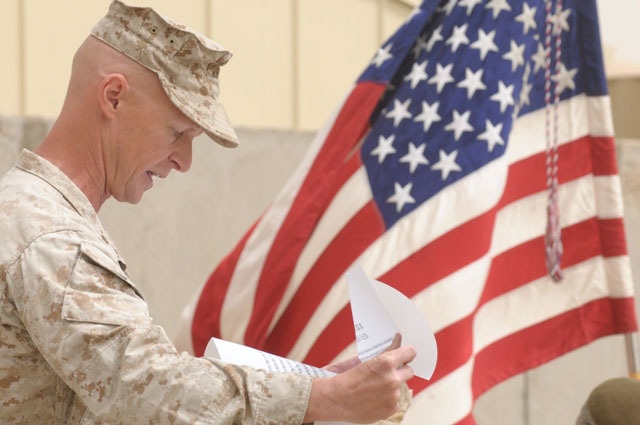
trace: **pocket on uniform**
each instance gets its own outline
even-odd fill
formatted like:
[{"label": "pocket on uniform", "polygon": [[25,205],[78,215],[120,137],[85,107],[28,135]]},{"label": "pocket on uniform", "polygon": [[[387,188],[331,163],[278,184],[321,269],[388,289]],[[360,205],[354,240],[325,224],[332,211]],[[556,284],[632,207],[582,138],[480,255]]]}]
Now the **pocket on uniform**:
[{"label": "pocket on uniform", "polygon": [[117,261],[111,257],[96,245],[89,243],[81,243],[80,252],[66,285],[61,315],[64,320],[112,325],[134,325],[147,324],[151,322],[147,305],[138,290],[121,269]]}]

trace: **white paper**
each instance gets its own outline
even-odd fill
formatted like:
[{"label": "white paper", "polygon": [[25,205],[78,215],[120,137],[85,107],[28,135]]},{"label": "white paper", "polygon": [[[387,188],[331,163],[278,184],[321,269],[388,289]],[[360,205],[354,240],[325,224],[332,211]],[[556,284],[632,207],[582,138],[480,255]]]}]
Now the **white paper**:
[{"label": "white paper", "polygon": [[[410,364],[416,376],[429,380],[434,372],[437,359],[437,347],[435,337],[424,315],[408,297],[390,286],[378,281],[369,279],[358,265],[350,268],[346,274],[354,326],[358,355],[362,362],[374,357],[387,349],[398,332],[402,337],[402,344],[414,346],[418,353]],[[212,337],[206,348],[204,356],[218,359],[232,364],[243,365],[275,372],[293,372],[305,375],[321,377],[334,376],[333,372],[301,363],[245,346]],[[325,425],[345,425],[341,422],[321,422]]]},{"label": "white paper", "polygon": [[214,358],[238,365],[248,366],[274,372],[293,372],[304,375],[320,377],[328,377],[336,374],[324,369],[318,368],[275,355],[249,347],[216,338],[212,338],[208,344],[203,357]]},{"label": "white paper", "polygon": [[350,299],[353,320],[355,331],[358,355],[361,361],[369,360],[384,351],[391,343],[395,335],[399,331],[369,280],[360,267],[354,266],[347,271],[346,276]]},{"label": "white paper", "polygon": [[409,298],[394,288],[381,282],[369,279],[359,266],[353,266],[347,273],[347,278],[359,356],[363,361],[377,355],[385,350],[391,342],[396,332],[401,333],[403,345],[410,345],[416,348],[417,354],[413,361],[409,363],[413,370],[415,375],[429,380],[434,372],[437,361],[437,346],[435,337],[424,315]]},{"label": "white paper", "polygon": [[[327,377],[335,375],[333,372],[311,366],[245,346],[216,338],[211,338],[205,350],[204,357],[219,359],[234,364],[248,366],[264,370],[276,372],[293,372],[305,375],[320,377]],[[350,425],[349,423],[343,422],[324,422],[316,421],[315,424],[330,425]]]}]

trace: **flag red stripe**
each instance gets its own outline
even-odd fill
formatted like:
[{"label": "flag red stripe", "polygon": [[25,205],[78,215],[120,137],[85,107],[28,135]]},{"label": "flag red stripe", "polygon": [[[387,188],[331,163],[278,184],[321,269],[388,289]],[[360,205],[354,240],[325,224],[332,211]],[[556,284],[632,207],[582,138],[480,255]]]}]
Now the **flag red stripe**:
[{"label": "flag red stripe", "polygon": [[524,371],[542,364],[598,338],[616,333],[626,333],[636,331],[633,298],[601,298],[510,335],[488,346],[476,355],[472,384],[475,399],[499,382]]},{"label": "flag red stripe", "polygon": [[627,250],[626,237],[623,218],[618,219],[600,220],[599,230],[600,232],[600,240],[602,245],[602,249],[605,256],[615,256],[626,255],[628,254]]},{"label": "flag red stripe", "polygon": [[[491,300],[511,290],[545,276],[547,272],[543,256],[534,256],[530,253],[545,249],[543,236],[513,248],[498,256],[493,260],[481,299],[475,311]],[[466,350],[462,359],[460,351],[466,348],[460,344],[466,339],[461,335],[472,335],[474,313],[458,322],[438,332],[436,336],[440,353],[437,367],[431,380],[430,384],[447,375],[467,361],[470,354],[470,348]],[[601,250],[598,227],[602,224],[608,225],[611,220],[601,220],[591,219],[563,229],[563,241],[567,249],[563,258],[563,267],[570,267],[595,256],[604,254]],[[545,345],[541,344],[538,351]],[[512,267],[515,263],[519,267]],[[610,318],[604,322],[611,322]],[[470,344],[471,340],[466,341]]]},{"label": "flag red stripe", "polygon": [[[590,173],[598,176],[613,175],[617,173],[614,156],[613,160],[605,155],[611,154],[609,147],[615,145],[612,137],[600,137],[586,136],[558,147],[558,181],[562,183]],[[530,194],[546,190],[547,186],[546,169],[546,152],[540,153],[513,163],[509,168],[509,174],[504,192],[503,198],[498,204],[499,208]],[[598,162],[590,161],[593,156],[598,156]],[[577,158],[585,158],[581,161],[575,160]]]},{"label": "flag red stripe", "polygon": [[372,83],[363,83],[356,86],[347,100],[315,161],[278,233],[268,254],[256,289],[254,310],[245,334],[245,344],[258,348],[263,348],[269,325],[285,292],[295,266],[296,261],[306,242],[329,203],[343,182],[335,180],[336,173],[341,176],[340,169],[353,153],[354,149],[368,127],[368,120],[386,87]]},{"label": "flag red stripe", "polygon": [[[323,288],[328,290],[330,282],[334,282],[342,272],[342,267],[330,265],[336,261],[349,265],[366,248],[365,239],[373,242],[381,233],[379,220],[375,220],[374,205],[369,203],[366,219],[361,219],[356,216],[344,229],[357,229],[357,234],[342,231],[318,260],[301,286],[294,302],[290,304],[266,345],[267,348],[281,354],[290,350],[301,328],[320,301],[324,293],[318,290]],[[252,228],[209,278],[209,282],[204,287],[194,314],[192,334],[195,353],[202,353],[209,338],[213,335],[220,336],[219,316],[223,300],[238,259],[251,232]],[[559,149],[561,182],[589,171],[587,166],[592,165],[600,176],[617,172],[615,162],[611,159],[613,142],[612,138],[585,137],[574,142],[562,145]],[[519,181],[518,185],[508,183],[500,205],[504,205],[539,190],[543,190],[545,157],[542,153],[510,165],[508,182]],[[387,274],[380,279],[405,282],[410,287],[417,287],[418,283],[412,283],[401,276],[412,276],[411,261],[396,267],[393,275]],[[351,175],[359,161],[356,154],[349,159],[350,168],[342,169],[340,184]],[[364,243],[357,249],[350,251],[351,255],[334,248],[349,245],[342,242],[360,240]],[[619,245],[618,250],[626,248],[624,238],[603,238],[603,242],[608,246],[612,244]],[[430,278],[431,283],[451,272],[456,267],[451,267]],[[591,164],[587,161],[573,161],[567,165],[562,163],[576,157],[584,158],[597,157]],[[447,252],[434,249],[435,255],[429,250],[425,250],[425,254],[435,263],[439,263],[436,252]],[[289,310],[299,303],[305,307],[302,317]],[[294,327],[287,327],[286,323],[296,323]],[[317,289],[307,290],[307,285]],[[593,154],[588,153],[589,148],[593,149]],[[256,316],[261,311],[255,308]],[[365,233],[360,229],[371,230]],[[292,254],[288,250],[285,255]],[[567,175],[571,170],[573,175]]]},{"label": "flag red stripe", "polygon": [[[471,387],[474,400],[496,385],[515,375],[545,363],[601,337],[619,333],[633,332],[636,328],[634,312],[634,303],[632,298],[617,299],[603,298],[588,303],[530,327],[518,331],[486,347],[475,355]],[[417,378],[409,381],[415,395],[434,383]],[[471,411],[467,416],[455,423],[457,425],[476,425]],[[583,326],[575,326],[579,322]],[[548,335],[554,336],[551,340]]]},{"label": "flag red stripe", "polygon": [[248,239],[259,221],[258,219],[251,227],[232,251],[218,265],[208,279],[200,294],[194,313],[191,326],[191,331],[193,348],[195,356],[203,356],[207,344],[212,336],[220,336],[220,316],[224,300],[230,283],[230,279],[237,264],[240,254],[243,250]]},{"label": "flag red stripe", "polygon": [[459,421],[454,424],[455,425],[477,425],[477,421],[476,423],[474,416],[473,418],[472,412],[469,412],[469,413],[466,417]]},{"label": "flag red stripe", "polygon": [[[497,383],[605,335],[634,331],[636,324],[617,175],[614,137],[581,136],[589,132],[612,135],[609,106],[597,35],[597,14],[593,0],[569,10],[563,59],[574,85],[555,83],[562,100],[554,111],[554,130],[560,138],[558,170],[565,280],[556,284],[549,279],[545,258],[544,224],[548,166],[544,135],[551,123],[543,101],[543,70],[520,67],[515,61],[490,84],[503,84],[521,95],[510,104],[519,115],[506,115],[502,99],[499,113],[489,92],[461,105],[453,85],[437,88],[456,95],[437,98],[443,122],[430,128],[439,135],[426,141],[432,149],[447,140],[440,131],[458,130],[457,123],[446,124],[443,112],[463,108],[473,112],[473,136],[455,145],[460,167],[471,174],[443,188],[443,192],[405,217],[386,233],[362,169],[360,143],[374,117],[372,130],[398,137],[403,147],[419,130],[416,103],[433,102],[432,79],[418,87],[416,67],[443,61],[451,40],[437,40],[427,23],[435,3],[416,11],[378,53],[359,81],[372,78],[380,83],[359,83],[348,97],[325,139],[318,137],[309,156],[261,224],[245,246],[246,237],[223,265],[224,272],[215,275],[222,283],[206,301],[217,333],[222,313],[222,330],[249,345],[321,367],[354,346],[353,322],[342,277],[346,269],[358,260],[374,278],[394,285],[435,317],[440,360],[431,381],[413,379],[410,384],[418,396],[407,417],[411,423],[423,423],[426,417],[436,422],[475,425],[472,411],[476,398]],[[480,137],[482,118],[487,115],[485,136],[499,130],[507,145],[498,147],[488,140],[490,151],[466,148]],[[438,16],[447,32],[465,12],[453,8]],[[476,58],[458,55],[450,65],[459,72]],[[224,296],[254,294],[244,309],[240,300],[222,301]],[[382,97],[389,106],[381,110],[379,119],[370,115]],[[488,126],[496,120],[508,126],[505,132]],[[543,33],[524,34],[527,46]],[[500,67],[507,54],[492,55]],[[390,79],[397,90],[383,93]],[[517,29],[520,25],[515,13],[510,17]],[[505,37],[497,50],[509,48]],[[535,42],[527,48],[527,55],[535,50]],[[466,167],[486,163],[480,170]],[[397,156],[386,160],[405,162]]]},{"label": "flag red stripe", "polygon": [[[406,261],[399,264],[379,279],[385,282],[397,282],[396,288],[409,297],[485,254],[489,249],[496,212],[500,207],[545,189],[545,153],[540,153],[509,166],[508,181],[519,180],[529,183],[516,186],[508,186],[504,196],[496,207],[456,228],[422,248]],[[366,230],[371,229],[369,243],[380,235],[378,223],[375,219],[375,213],[367,208],[376,208],[371,205],[356,214],[323,252],[313,269],[314,274],[303,282],[296,293],[295,300],[286,309],[266,347],[280,355],[286,355],[294,345],[300,333],[332,284],[344,272],[340,264],[350,265],[365,249]],[[586,175],[591,171],[589,161],[568,161],[576,155],[590,157],[589,150],[593,144],[603,143],[603,139],[584,137],[560,147],[560,158],[567,158],[559,177],[560,183]],[[364,242],[344,251],[340,248],[358,241]],[[471,234],[476,244],[467,244]],[[422,265],[420,273],[415,273],[417,264]],[[323,356],[319,361],[325,362],[330,360]],[[539,255],[538,260],[544,262],[544,255]],[[359,218],[358,214],[366,214],[365,218]],[[543,245],[538,252],[544,253]]]},{"label": "flag red stripe", "polygon": [[616,152],[615,141],[613,137],[592,137],[592,147],[591,156],[593,171],[595,175],[618,175],[618,170]]},{"label": "flag red stripe", "polygon": [[[306,325],[308,318],[317,307],[326,294],[344,271],[353,263],[354,256],[363,251],[384,232],[384,224],[375,205],[372,200],[364,206],[350,221],[345,227],[360,230],[356,232],[340,232],[327,247],[325,252],[331,252],[331,255],[320,256],[309,271],[302,284],[269,336],[265,345],[265,350],[285,357],[293,346]],[[350,329],[351,339],[354,331]]]},{"label": "flag red stripe", "polygon": [[[526,284],[547,274],[543,255],[536,256],[531,253],[544,249],[544,240],[542,236],[513,248],[494,258],[485,284],[483,294],[477,306],[476,311],[489,301],[509,291]],[[436,337],[439,349],[438,364],[430,383],[432,384],[459,367],[467,361],[471,355],[471,349],[472,339],[464,337],[472,334],[475,312],[452,325],[437,332]],[[598,234],[597,228],[595,232],[590,227],[595,220],[589,220],[563,229],[563,238],[565,245],[569,248],[563,260],[563,267],[569,267],[599,254],[599,248],[597,238],[591,237],[593,233]],[[583,244],[580,249],[573,249],[578,241],[582,240],[588,234],[591,245]],[[515,263],[519,267],[512,267]]]},{"label": "flag red stripe", "polygon": [[[547,271],[543,255],[534,256],[531,252],[544,252],[544,238],[541,236],[511,249],[496,257],[492,262],[481,301],[476,310],[487,302],[504,293],[546,275]],[[610,226],[612,222],[619,221],[619,230],[623,229],[621,220],[602,220],[590,219],[563,229],[563,242],[566,248],[563,266],[569,267],[598,255],[603,255],[599,238],[601,225]],[[430,382],[435,382],[464,363],[471,353],[463,351],[461,344],[465,339],[460,335],[470,335],[473,318],[472,314],[452,325],[439,331],[436,335],[440,353],[437,368]],[[326,364],[338,355],[353,339],[352,318],[342,310],[319,337],[316,344],[309,352],[304,361],[313,364]],[[427,276],[434,267],[424,267],[424,259],[412,258],[399,265],[408,270],[414,270],[419,267],[424,278],[417,283],[412,275],[402,275],[396,272],[397,267],[387,274],[394,280],[381,280],[385,282],[394,282],[400,291],[411,297],[434,281]],[[427,258],[440,252],[451,253],[450,247],[431,244],[421,251],[428,251]],[[344,345],[338,345],[335,336],[342,329],[349,329],[349,338],[344,341]],[[405,280],[411,280],[411,286],[407,285]],[[519,264],[518,268],[513,268],[512,264]],[[457,259],[458,255],[448,255]],[[507,285],[507,289],[503,289],[503,285]],[[620,255],[619,251],[612,254]]]},{"label": "flag red stripe", "polygon": [[[545,248],[544,238],[540,237],[526,242],[494,257],[480,303],[481,305],[526,283],[544,276],[546,272],[545,255],[536,255],[544,252]],[[601,243],[600,236],[603,228],[607,229],[609,239],[624,238],[624,231],[622,219],[599,220],[593,218],[562,229],[563,244],[565,248],[562,260],[563,267],[569,266],[599,255],[607,257],[626,255],[626,248],[618,244],[611,244],[615,249],[605,249]],[[519,267],[512,267],[515,263]]]}]

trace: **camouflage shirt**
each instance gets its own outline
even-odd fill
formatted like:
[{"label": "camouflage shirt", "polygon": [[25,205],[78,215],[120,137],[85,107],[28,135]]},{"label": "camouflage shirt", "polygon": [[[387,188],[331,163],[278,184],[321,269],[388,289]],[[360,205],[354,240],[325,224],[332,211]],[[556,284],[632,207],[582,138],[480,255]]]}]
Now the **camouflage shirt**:
[{"label": "camouflage shirt", "polygon": [[0,423],[33,425],[122,424],[300,424],[303,418],[311,386],[311,378],[288,374],[272,374],[178,353],[162,329],[151,322],[146,302],[127,274],[125,264],[107,235],[89,201],[73,182],[53,165],[31,152],[23,151],[16,165],[0,181]]}]

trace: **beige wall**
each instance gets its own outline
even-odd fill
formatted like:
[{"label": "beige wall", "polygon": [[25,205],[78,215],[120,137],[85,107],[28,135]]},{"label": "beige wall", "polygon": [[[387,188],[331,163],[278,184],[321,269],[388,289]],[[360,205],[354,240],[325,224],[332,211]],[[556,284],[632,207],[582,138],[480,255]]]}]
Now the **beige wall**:
[{"label": "beige wall", "polygon": [[[235,125],[256,128],[316,130],[340,101],[383,40],[393,33],[420,0],[125,0],[129,3],[149,6],[213,38],[234,53],[234,58],[222,71],[222,99]],[[0,69],[0,114],[55,117],[62,103],[70,70],[70,61],[75,50],[108,7],[110,0],[1,0],[0,5],[0,36],[3,41],[3,65]],[[620,70],[634,69],[634,75],[639,75],[640,63],[640,28],[634,21],[640,14],[640,3],[636,0],[617,0],[613,2],[600,1],[601,29],[609,63],[607,69],[614,77],[617,90],[612,93],[614,104],[614,120],[621,136],[640,137],[640,127],[629,115],[628,111],[640,108],[637,93],[627,89],[628,75],[621,75]],[[631,84],[640,84],[634,76]]]},{"label": "beige wall", "polygon": [[[344,95],[384,38],[391,34],[408,15],[411,9],[407,3],[395,0],[180,0],[125,0],[130,4],[152,6],[161,13],[208,35],[234,53],[234,58],[221,72],[222,100],[234,124],[240,126],[313,130],[319,127]],[[55,117],[62,103],[70,71],[70,61],[76,49],[108,7],[110,0],[3,0],[0,4],[0,32],[6,52],[0,74],[0,114]]]}]

